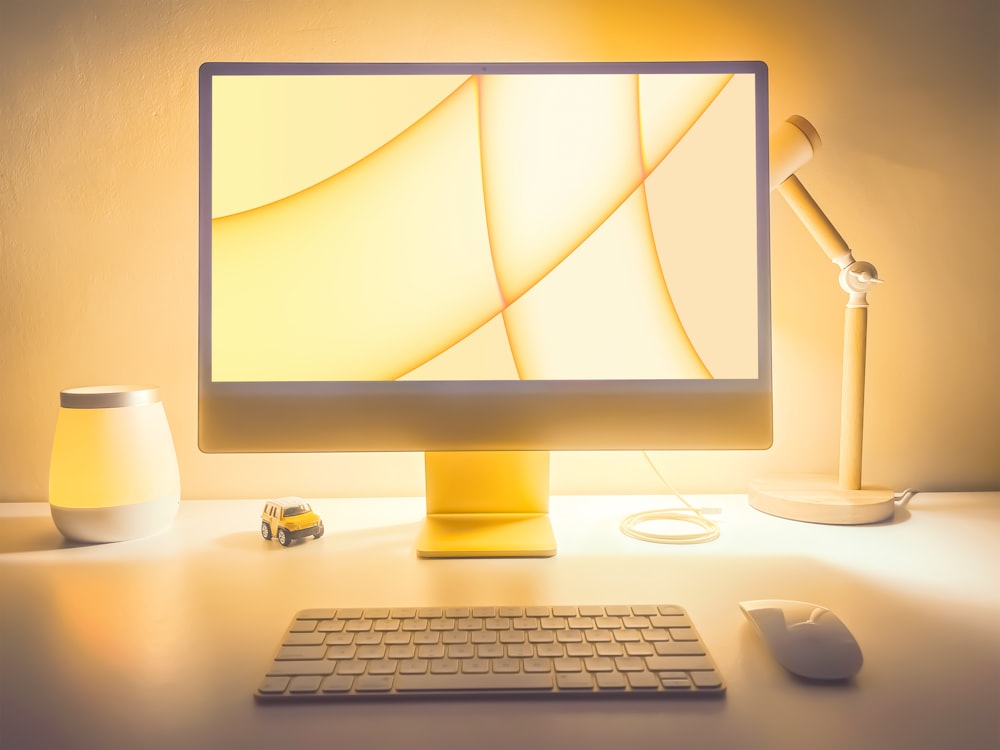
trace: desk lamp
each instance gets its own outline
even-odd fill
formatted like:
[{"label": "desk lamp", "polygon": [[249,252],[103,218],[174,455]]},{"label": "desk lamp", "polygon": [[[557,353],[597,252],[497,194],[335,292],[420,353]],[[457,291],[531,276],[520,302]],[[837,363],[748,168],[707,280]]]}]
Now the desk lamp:
[{"label": "desk lamp", "polygon": [[168,528],[178,510],[180,493],[178,464],[158,387],[98,386],[64,390],[61,394],[50,468],[49,500],[53,520],[60,532],[70,540],[81,542],[112,542],[149,536]]},{"label": "desk lamp", "polygon": [[862,486],[861,469],[867,322],[867,292],[880,281],[874,266],[867,262],[855,260],[848,245],[795,175],[795,171],[809,160],[821,144],[817,131],[804,117],[791,116],[771,134],[770,184],[786,201],[825,253],[840,269],[840,285],[849,296],[846,308],[841,411],[839,474],[836,478],[813,475],[764,478],[750,481],[750,506],[767,513],[794,520],[843,525],[873,523],[890,518],[894,511],[894,493],[887,488]]}]

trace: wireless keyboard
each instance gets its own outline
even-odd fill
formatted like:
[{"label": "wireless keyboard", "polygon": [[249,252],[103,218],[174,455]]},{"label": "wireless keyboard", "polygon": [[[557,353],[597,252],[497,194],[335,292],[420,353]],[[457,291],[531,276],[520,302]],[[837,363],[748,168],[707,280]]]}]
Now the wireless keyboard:
[{"label": "wireless keyboard", "polygon": [[686,612],[676,605],[584,606],[526,606],[354,609],[311,609],[298,612],[282,638],[275,658],[254,695],[261,701],[400,699],[424,696],[511,695],[586,696],[722,696],[726,690],[721,675]]}]

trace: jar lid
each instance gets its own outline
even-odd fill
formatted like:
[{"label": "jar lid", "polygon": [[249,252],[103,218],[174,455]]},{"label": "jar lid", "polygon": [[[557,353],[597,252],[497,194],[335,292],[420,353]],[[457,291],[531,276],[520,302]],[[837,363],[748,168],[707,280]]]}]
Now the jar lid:
[{"label": "jar lid", "polygon": [[64,408],[83,409],[108,408],[117,408],[152,404],[161,401],[159,388],[154,386],[138,386],[114,385],[112,386],[93,386],[74,388],[61,391],[60,396],[60,406]]}]

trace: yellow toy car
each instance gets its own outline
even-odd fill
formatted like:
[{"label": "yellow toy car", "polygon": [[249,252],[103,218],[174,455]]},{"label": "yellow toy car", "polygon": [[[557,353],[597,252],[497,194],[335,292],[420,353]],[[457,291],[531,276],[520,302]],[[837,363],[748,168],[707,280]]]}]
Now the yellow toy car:
[{"label": "yellow toy car", "polygon": [[281,546],[288,546],[295,540],[311,536],[317,539],[324,534],[323,522],[307,503],[296,497],[286,497],[266,502],[261,517],[261,535],[266,541],[276,536]]}]

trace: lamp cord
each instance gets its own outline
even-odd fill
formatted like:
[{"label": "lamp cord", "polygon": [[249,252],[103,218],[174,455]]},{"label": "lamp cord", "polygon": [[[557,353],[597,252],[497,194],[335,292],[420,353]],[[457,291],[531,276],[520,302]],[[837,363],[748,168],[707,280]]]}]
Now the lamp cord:
[{"label": "lamp cord", "polygon": [[[706,517],[703,511],[689,503],[660,472],[646,451],[641,452],[656,475],[685,507],[639,512],[628,516],[620,523],[620,529],[623,534],[642,541],[665,544],[694,544],[712,541],[720,537],[720,528],[716,522]],[[698,526],[702,530],[684,534],[666,534],[642,530],[639,526],[652,521],[666,521],[690,523]]]},{"label": "lamp cord", "polygon": [[[684,508],[661,509],[634,513],[623,519],[620,524],[620,529],[623,534],[641,541],[665,544],[693,544],[709,542],[718,538],[721,532],[717,523],[705,515],[703,510],[691,504],[658,469],[646,450],[642,452],[644,458],[657,476],[677,499],[683,504]],[[686,534],[666,534],[642,530],[639,525],[655,521],[685,522],[698,526],[702,530]],[[919,490],[908,488],[893,498],[901,507],[906,506]]]}]

